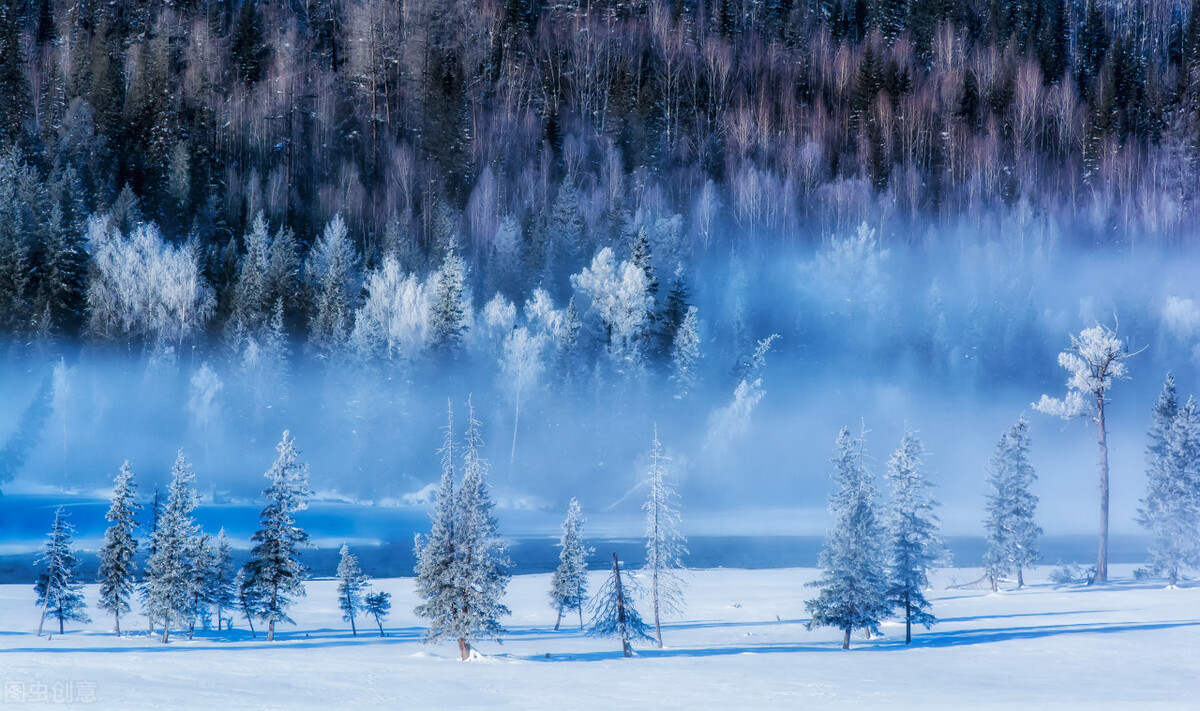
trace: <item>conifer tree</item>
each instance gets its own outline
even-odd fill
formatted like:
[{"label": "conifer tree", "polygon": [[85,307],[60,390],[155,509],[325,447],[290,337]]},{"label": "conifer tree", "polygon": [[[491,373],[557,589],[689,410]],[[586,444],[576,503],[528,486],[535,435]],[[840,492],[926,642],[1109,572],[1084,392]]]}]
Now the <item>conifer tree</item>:
[{"label": "conifer tree", "polygon": [[209,535],[199,532],[191,540],[189,548],[190,575],[189,590],[190,603],[188,636],[189,640],[193,638],[196,622],[200,621],[203,629],[209,629],[211,622],[209,615],[213,600],[216,554]]},{"label": "conifer tree", "polygon": [[193,596],[194,586],[193,556],[199,531],[193,516],[198,501],[193,486],[194,474],[182,451],[179,451],[172,472],[172,478],[166,503],[158,519],[153,539],[153,551],[148,563],[145,583],[147,616],[162,623],[162,642],[167,644],[172,626],[180,625],[192,618],[195,609]]},{"label": "conifer tree", "polygon": [[623,655],[627,657],[633,656],[631,642],[636,641],[654,641],[654,637],[649,634],[650,628],[635,608],[630,594],[631,580],[628,575],[623,584],[617,555],[614,551],[611,572],[609,577],[593,599],[591,605],[592,617],[587,634],[593,637],[614,637],[621,640]]},{"label": "conifer tree", "polygon": [[343,619],[351,624],[353,636],[357,636],[355,620],[359,612],[364,610],[363,594],[369,585],[369,577],[363,573],[359,567],[357,559],[350,551],[348,545],[344,544],[340,550],[340,559],[337,571],[339,606],[343,614]]},{"label": "conifer tree", "polygon": [[369,593],[365,596],[364,612],[374,618],[379,628],[381,637],[385,636],[383,626],[383,622],[391,611],[390,593],[381,591]]},{"label": "conifer tree", "polygon": [[903,616],[905,623],[905,644],[911,643],[911,630],[914,623],[929,627],[937,621],[929,611],[930,605],[923,592],[929,586],[928,573],[944,558],[944,547],[938,530],[940,523],[933,511],[937,504],[928,493],[928,484],[922,471],[924,447],[916,432],[905,433],[899,448],[892,454],[887,464],[887,477],[891,483],[891,498],[888,514],[886,535],[889,550],[888,595],[891,603]]},{"label": "conifer tree", "polygon": [[1153,534],[1148,569],[1154,573],[1166,573],[1170,588],[1176,585],[1182,568],[1194,566],[1200,561],[1200,545],[1197,541],[1197,532],[1200,528],[1200,492],[1196,489],[1200,481],[1200,414],[1192,397],[1182,408],[1178,406],[1173,378],[1169,374],[1154,408],[1147,450],[1147,490],[1138,513],[1138,521]]},{"label": "conifer tree", "polygon": [[1016,570],[1019,587],[1023,587],[1023,569],[1038,560],[1038,543],[1042,530],[1034,523],[1038,498],[1029,490],[1036,475],[1028,457],[1028,421],[1022,416],[1000,439],[990,463],[988,481],[991,487],[987,500],[985,570],[993,591],[997,589],[1000,577]]},{"label": "conifer tree", "polygon": [[257,637],[253,622],[254,618],[261,615],[261,596],[258,590],[252,586],[246,575],[246,567],[238,568],[233,583],[233,592],[236,604],[240,609],[251,632],[253,639]]},{"label": "conifer tree", "polygon": [[671,356],[672,371],[671,376],[676,385],[677,397],[684,397],[695,388],[698,379],[697,368],[701,357],[697,306],[689,306],[683,319],[675,333]]},{"label": "conifer tree", "polygon": [[430,343],[433,348],[445,352],[456,353],[461,346],[469,326],[470,318],[470,308],[465,292],[466,268],[462,259],[451,248],[446,254],[440,269],[434,275],[433,292],[429,315]]},{"label": "conifer tree", "polygon": [[562,526],[563,531],[560,541],[560,562],[552,577],[550,596],[554,608],[558,612],[554,629],[558,631],[564,611],[578,610],[581,630],[583,626],[582,610],[587,600],[587,557],[595,550],[584,545],[582,534],[583,521],[580,506],[576,498],[572,498],[569,504],[567,515]]},{"label": "conifer tree", "polygon": [[223,526],[219,531],[217,538],[209,598],[215,610],[217,621],[217,632],[222,631],[225,622],[224,613],[237,605],[237,591],[232,555],[232,546]]},{"label": "conifer tree", "polygon": [[441,478],[431,514],[431,531],[427,537],[415,536],[416,568],[416,592],[422,601],[415,610],[416,614],[429,620],[426,642],[437,641],[447,637],[456,612],[455,589],[453,567],[456,551],[457,514],[455,504],[455,461],[452,405],[448,402],[447,421],[443,444],[439,451],[441,458]]},{"label": "conifer tree", "polygon": [[270,483],[263,493],[267,503],[260,515],[260,528],[252,536],[251,558],[246,565],[246,585],[259,600],[258,615],[268,623],[267,641],[273,641],[277,622],[292,622],[287,613],[294,596],[305,596],[303,581],[305,570],[299,559],[300,550],[310,545],[308,533],[295,522],[294,515],[308,508],[309,487],[307,463],[301,462],[289,431],[285,430],[277,448],[279,455],[265,476]]},{"label": "conifer tree", "polygon": [[348,230],[340,214],[333,216],[309,256],[306,272],[312,283],[314,294],[313,312],[309,324],[311,344],[320,352],[327,353],[341,346],[347,337],[352,320],[353,296],[357,290],[358,278],[357,270],[359,258],[348,236]]},{"label": "conifer tree", "polygon": [[44,622],[48,615],[57,620],[60,634],[64,633],[64,624],[68,621],[90,622],[89,618],[85,612],[86,606],[81,584],[75,580],[78,564],[78,558],[72,546],[75,529],[66,519],[66,512],[60,507],[56,510],[54,520],[45,551],[38,561],[44,568],[35,585],[36,604],[42,607],[38,630],[38,636],[42,634]]},{"label": "conifer tree", "polygon": [[851,438],[849,428],[842,428],[837,440],[834,478],[839,488],[830,498],[829,508],[836,518],[835,527],[827,534],[825,545],[819,556],[821,578],[809,584],[819,589],[818,597],[805,603],[812,616],[809,626],[831,626],[844,630],[843,649],[849,649],[851,631],[864,628],[868,634],[877,633],[879,624],[888,612],[882,534],[876,515],[877,495],[873,476],[864,463],[864,437]]},{"label": "conifer tree", "polygon": [[130,463],[127,459],[122,465],[116,478],[110,506],[105,518],[110,522],[99,555],[100,608],[114,614],[115,632],[120,637],[120,616],[130,611],[130,600],[133,595],[136,577],[135,557],[138,545],[133,533],[136,528],[135,514],[141,507],[136,501],[136,488]]},{"label": "conifer tree", "polygon": [[662,649],[661,617],[681,612],[684,605],[681,574],[684,569],[682,558],[688,554],[686,539],[679,531],[680,522],[678,496],[667,479],[669,458],[665,456],[655,426],[651,454],[651,464],[646,481],[648,488],[647,498],[642,507],[646,514],[646,560],[642,573],[648,580],[657,644]]}]

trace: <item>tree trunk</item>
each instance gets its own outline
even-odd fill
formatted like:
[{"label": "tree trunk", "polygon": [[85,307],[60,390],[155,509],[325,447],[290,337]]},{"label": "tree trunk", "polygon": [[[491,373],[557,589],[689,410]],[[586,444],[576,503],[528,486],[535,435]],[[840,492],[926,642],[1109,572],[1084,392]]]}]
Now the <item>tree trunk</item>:
[{"label": "tree trunk", "polygon": [[556,622],[554,626],[553,630],[558,632],[562,618],[562,609],[563,608],[559,607]]},{"label": "tree trunk", "polygon": [[471,646],[465,637],[459,637],[457,641],[460,653],[461,660],[465,661],[469,659],[471,651]]},{"label": "tree trunk", "polygon": [[1177,581],[1177,568],[1171,568],[1170,572],[1169,570],[1168,586],[1172,588],[1176,587]]},{"label": "tree trunk", "polygon": [[579,625],[581,631],[584,627],[582,615],[582,603],[578,609],[579,619]]},{"label": "tree trunk", "polygon": [[356,629],[355,620],[353,615],[350,615],[350,621],[352,628],[352,636],[357,636]]},{"label": "tree trunk", "polygon": [[992,592],[998,592],[998,584],[996,576],[990,576],[990,583]]},{"label": "tree trunk", "polygon": [[275,620],[273,618],[268,621],[268,628],[267,641],[271,643],[274,639],[275,624]]},{"label": "tree trunk", "polygon": [[42,636],[44,623],[48,608],[50,592],[49,587],[49,581],[48,579],[46,588],[44,592],[44,602],[38,629],[38,637]]},{"label": "tree trunk", "polygon": [[847,650],[850,648],[851,628],[849,625],[844,628],[844,636],[842,648]]},{"label": "tree trunk", "polygon": [[905,644],[911,644],[912,611],[911,600],[911,591],[905,590],[905,617],[906,631]]},{"label": "tree trunk", "polygon": [[1022,565],[1017,567],[1018,589],[1022,589],[1024,587],[1023,574],[1023,569]]},{"label": "tree trunk", "polygon": [[169,625],[168,621],[164,620],[162,636],[160,641],[164,644],[168,643],[169,639]]},{"label": "tree trunk", "polygon": [[384,631],[381,620],[377,617],[376,618],[377,624],[379,628],[381,638],[385,636]]},{"label": "tree trunk", "polygon": [[120,626],[120,622],[119,613],[115,613],[115,618],[116,634],[118,637],[121,635]]},{"label": "tree trunk", "polygon": [[1100,530],[1098,556],[1096,570],[1095,582],[1100,583],[1107,582],[1108,534],[1109,504],[1109,469],[1104,404],[1104,393],[1102,388],[1097,394],[1097,407],[1098,441],[1100,453]]},{"label": "tree trunk", "polygon": [[60,635],[64,634],[64,618],[61,614],[58,618]]}]

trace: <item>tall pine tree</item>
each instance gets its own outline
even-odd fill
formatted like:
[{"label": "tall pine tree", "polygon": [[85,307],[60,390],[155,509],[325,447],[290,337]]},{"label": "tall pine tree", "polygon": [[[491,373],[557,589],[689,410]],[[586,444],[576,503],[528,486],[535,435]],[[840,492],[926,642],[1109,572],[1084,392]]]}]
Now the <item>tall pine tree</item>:
[{"label": "tall pine tree", "polygon": [[64,624],[68,621],[90,622],[89,618],[85,612],[86,606],[81,584],[76,581],[78,558],[72,546],[75,529],[66,519],[66,512],[61,507],[56,510],[54,520],[45,551],[38,562],[45,566],[35,585],[36,602],[42,609],[37,635],[41,636],[45,619],[48,615],[57,620],[60,634],[64,633]]},{"label": "tall pine tree", "polygon": [[116,478],[110,506],[105,518],[110,522],[99,553],[100,608],[114,615],[115,633],[120,636],[120,616],[131,611],[130,600],[133,595],[137,569],[135,559],[138,545],[133,531],[138,527],[134,516],[141,507],[136,501],[136,488],[130,463],[127,459],[122,465]]},{"label": "tall pine tree", "polygon": [[163,625],[161,641],[167,644],[172,626],[180,626],[192,619],[195,608],[193,596],[195,571],[192,557],[195,552],[195,539],[200,535],[193,514],[198,502],[193,486],[194,474],[182,451],[179,451],[174,465],[166,504],[157,519],[153,540],[153,550],[148,563],[145,582],[147,615],[152,621],[159,620]]},{"label": "tall pine tree", "polygon": [[340,559],[337,571],[338,585],[337,589],[339,604],[344,620],[350,622],[353,636],[358,636],[355,622],[358,614],[364,610],[363,596],[369,585],[369,577],[363,573],[358,564],[357,558],[350,552],[348,545],[344,544],[340,550]]},{"label": "tall pine tree", "polygon": [[985,570],[993,591],[998,590],[998,582],[1001,577],[1016,570],[1019,587],[1023,587],[1023,569],[1035,562],[1039,558],[1038,544],[1042,529],[1036,525],[1035,517],[1038,498],[1029,490],[1036,474],[1029,460],[1028,421],[1022,416],[1000,439],[990,463],[988,482],[992,489],[987,496]]},{"label": "tall pine tree", "polygon": [[929,494],[923,470],[924,446],[915,432],[907,432],[887,463],[887,478],[891,484],[891,501],[887,512],[886,533],[889,554],[888,595],[891,603],[905,619],[905,644],[911,643],[911,630],[914,623],[930,627],[937,620],[929,611],[930,605],[923,592],[928,586],[928,573],[944,558],[944,547],[938,530],[940,523],[933,510],[937,504]]},{"label": "tall pine tree", "polygon": [[1197,541],[1197,532],[1200,527],[1200,491],[1196,490],[1200,482],[1200,414],[1195,401],[1190,398],[1182,408],[1178,406],[1174,380],[1169,374],[1154,408],[1147,450],[1147,490],[1138,513],[1138,521],[1153,534],[1148,569],[1154,573],[1165,573],[1171,588],[1177,584],[1181,569],[1196,565],[1200,560],[1200,545]]},{"label": "tall pine tree", "polygon": [[681,574],[684,569],[683,556],[687,555],[686,539],[679,531],[680,521],[678,495],[667,480],[668,470],[666,465],[669,460],[664,454],[655,426],[651,454],[651,465],[647,475],[648,495],[642,507],[646,514],[646,560],[642,573],[648,580],[657,644],[662,649],[661,618],[669,614],[678,614],[684,605]]},{"label": "tall pine tree", "polygon": [[583,519],[578,499],[572,498],[569,504],[567,516],[562,525],[562,535],[560,541],[560,562],[552,577],[550,594],[552,605],[557,612],[557,617],[554,629],[558,631],[564,612],[574,610],[578,612],[581,630],[583,626],[582,609],[587,600],[587,557],[595,550],[583,544],[582,531]]}]

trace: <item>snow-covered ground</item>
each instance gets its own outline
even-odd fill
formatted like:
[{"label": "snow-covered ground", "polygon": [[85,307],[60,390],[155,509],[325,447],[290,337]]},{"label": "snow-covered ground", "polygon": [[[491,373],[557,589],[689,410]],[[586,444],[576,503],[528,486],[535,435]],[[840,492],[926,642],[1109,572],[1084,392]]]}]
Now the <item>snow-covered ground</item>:
[{"label": "snow-covered ground", "polygon": [[[138,631],[118,639],[108,631],[112,623],[90,610],[95,621],[49,638],[35,636],[38,614],[31,586],[0,585],[0,676],[5,688],[0,707],[21,708],[82,702],[97,708],[366,708],[431,709],[484,708],[537,709],[639,708],[801,709],[832,707],[918,708],[1196,708],[1200,666],[1200,588],[1164,589],[1161,582],[1134,581],[1131,566],[1112,566],[1113,583],[1097,588],[1051,585],[1044,580],[1049,567],[1033,572],[1028,589],[994,594],[984,589],[946,587],[978,578],[979,570],[955,569],[937,574],[932,601],[942,622],[929,631],[918,629],[910,649],[903,645],[903,626],[888,623],[884,636],[867,641],[856,633],[851,652],[840,650],[841,632],[805,629],[804,600],[814,592],[803,585],[817,575],[813,569],[696,570],[687,589],[687,614],[664,627],[665,650],[640,645],[636,659],[622,659],[617,641],[586,638],[567,619],[561,632],[552,631],[554,616],[547,603],[548,574],[514,577],[506,601],[513,612],[504,643],[480,643],[481,659],[462,664],[453,644],[423,645],[411,579],[380,580],[374,585],[393,594],[393,613],[382,639],[372,622],[363,619],[358,637],[352,637],[336,606],[334,581],[313,581],[292,614],[296,621],[273,643],[252,639],[241,623],[233,633],[201,633],[193,642],[177,635],[168,646],[147,635],[143,618],[133,617],[125,625]],[[87,589],[90,604],[97,590]]]}]

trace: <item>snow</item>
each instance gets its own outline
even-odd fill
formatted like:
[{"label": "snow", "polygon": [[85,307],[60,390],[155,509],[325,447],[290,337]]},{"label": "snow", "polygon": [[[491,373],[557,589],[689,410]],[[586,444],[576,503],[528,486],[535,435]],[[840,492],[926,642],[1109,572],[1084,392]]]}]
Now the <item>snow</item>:
[{"label": "snow", "polygon": [[[478,661],[459,662],[455,644],[424,646],[411,578],[380,580],[374,586],[393,594],[393,613],[382,639],[371,622],[354,638],[340,616],[334,580],[313,580],[293,611],[298,627],[283,626],[275,643],[252,639],[241,621],[232,633],[199,632],[194,642],[174,635],[166,646],[146,632],[144,618],[124,620],[132,633],[119,639],[108,633],[112,623],[95,609],[96,586],[85,589],[95,622],[49,638],[35,636],[37,614],[32,585],[0,585],[0,674],[7,707],[29,707],[29,693],[96,699],[94,708],[504,708],[521,709],[610,708],[617,704],[653,708],[840,708],[882,703],[891,708],[1056,708],[1185,707],[1194,704],[1194,680],[1200,676],[1200,587],[1164,589],[1162,581],[1134,581],[1131,566],[1111,566],[1112,582],[1096,588],[1047,584],[1048,567],[1035,570],[1025,590],[948,589],[948,584],[980,578],[980,569],[951,569],[937,575],[929,598],[941,622],[931,630],[915,629],[912,648],[904,648],[902,624],[884,623],[882,636],[868,641],[855,634],[850,652],[842,651],[840,630],[804,628],[803,602],[815,593],[803,584],[817,577],[815,569],[701,570],[692,575],[684,618],[665,625],[663,651],[640,645],[636,659],[622,659],[618,641],[586,638],[565,619],[563,632],[551,632],[555,616],[548,603],[549,574],[515,576],[505,601],[513,610],[504,644],[480,642]],[[598,590],[604,570],[592,572],[591,587]]]}]

